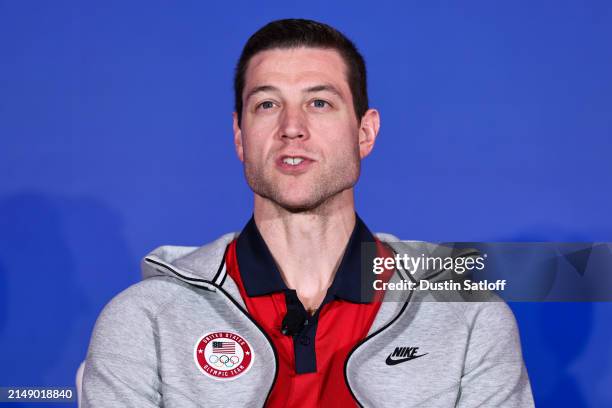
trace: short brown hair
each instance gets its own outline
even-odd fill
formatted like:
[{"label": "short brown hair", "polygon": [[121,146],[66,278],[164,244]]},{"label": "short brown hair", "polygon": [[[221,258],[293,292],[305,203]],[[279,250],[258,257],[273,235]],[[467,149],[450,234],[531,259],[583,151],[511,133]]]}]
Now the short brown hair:
[{"label": "short brown hair", "polygon": [[243,49],[235,70],[234,82],[235,102],[235,111],[238,116],[238,123],[240,127],[243,107],[242,96],[245,84],[245,76],[249,61],[256,54],[262,51],[273,49],[285,49],[303,47],[334,49],[339,52],[347,67],[347,81],[352,94],[354,110],[357,118],[361,118],[368,109],[368,100],[365,61],[351,40],[334,28],[326,24],[311,20],[299,19],[284,19],[270,22],[251,36],[245,45]]}]

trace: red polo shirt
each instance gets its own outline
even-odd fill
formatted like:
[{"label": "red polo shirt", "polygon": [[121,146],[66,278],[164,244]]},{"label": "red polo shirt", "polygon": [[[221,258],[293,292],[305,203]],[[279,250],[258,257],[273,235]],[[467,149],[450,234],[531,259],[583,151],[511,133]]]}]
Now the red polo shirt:
[{"label": "red polo shirt", "polygon": [[[227,272],[236,283],[249,312],[270,337],[277,352],[278,360],[278,375],[267,403],[268,407],[333,407],[357,406],[345,382],[344,363],[349,353],[358,342],[366,337],[379,308],[381,294],[371,291],[371,257],[376,256],[392,256],[392,251],[374,237],[360,219],[356,216],[356,223],[333,281],[321,306],[313,316],[309,316],[299,333],[293,336],[283,335],[280,329],[288,307],[298,307],[304,311],[295,291],[287,288],[268,248],[258,230],[253,218],[249,222],[236,240],[230,244],[226,257]],[[369,242],[377,245],[361,246]]]}]

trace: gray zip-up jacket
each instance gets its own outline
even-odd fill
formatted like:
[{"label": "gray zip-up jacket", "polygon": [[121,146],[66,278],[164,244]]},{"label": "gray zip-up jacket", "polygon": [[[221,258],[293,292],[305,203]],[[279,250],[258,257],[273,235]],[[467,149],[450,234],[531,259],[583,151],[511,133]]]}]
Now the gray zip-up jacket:
[{"label": "gray zip-up jacket", "polygon": [[[82,406],[87,407],[256,407],[265,405],[276,379],[278,365],[276,352],[269,338],[248,313],[234,281],[226,273],[223,256],[227,246],[238,234],[230,233],[201,248],[163,246],[150,253],[142,260],[143,280],[117,295],[103,310],[96,323],[89,346],[84,372]],[[518,331],[512,310],[502,301],[470,302],[435,300],[431,293],[416,290],[401,300],[383,302],[366,338],[355,346],[344,363],[345,380],[358,405],[369,407],[530,407],[534,405],[528,376],[523,362]],[[229,380],[222,380],[203,373],[194,354],[203,333],[234,332],[249,343],[253,356],[248,372]],[[410,244],[387,234],[376,234],[381,241],[386,242],[399,254],[410,252]],[[417,346],[420,358],[396,360]],[[390,282],[399,281],[405,277],[397,270]],[[415,274],[416,279],[429,279]]]}]

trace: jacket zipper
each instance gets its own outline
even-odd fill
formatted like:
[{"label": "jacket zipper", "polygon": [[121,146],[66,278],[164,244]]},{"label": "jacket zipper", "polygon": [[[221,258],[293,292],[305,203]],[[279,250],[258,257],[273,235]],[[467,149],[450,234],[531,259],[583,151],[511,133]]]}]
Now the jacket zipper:
[{"label": "jacket zipper", "polygon": [[213,283],[212,285],[214,286],[224,295],[246,316],[260,331],[264,336],[268,342],[273,352],[275,361],[275,369],[273,381],[267,394],[262,407],[265,407],[271,394],[275,384],[278,376],[279,366],[279,361],[277,352],[274,346],[270,337],[264,330],[236,300],[230,295],[220,286]]},{"label": "jacket zipper", "polygon": [[344,367],[344,378],[348,389],[356,403],[361,407],[364,407],[359,401],[356,396],[351,387],[348,380],[348,363],[351,357],[356,350],[363,345],[368,341],[382,332],[391,326],[394,322],[398,320],[400,316],[404,313],[409,303],[412,296],[412,291],[408,298],[405,302],[400,311],[388,322],[382,327],[373,333],[367,336],[356,344],[351,350],[347,356],[345,360]]}]

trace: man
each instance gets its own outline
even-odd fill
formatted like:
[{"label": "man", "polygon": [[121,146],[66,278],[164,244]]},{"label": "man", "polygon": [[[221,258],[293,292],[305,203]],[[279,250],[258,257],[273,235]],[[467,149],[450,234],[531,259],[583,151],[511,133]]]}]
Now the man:
[{"label": "man", "polygon": [[[503,302],[472,303],[421,301],[410,295],[400,301],[381,302],[383,294],[371,292],[360,275],[363,261],[371,265],[372,257],[406,253],[407,247],[388,234],[373,235],[355,213],[353,188],[360,173],[360,161],[372,151],[380,125],[379,112],[368,107],[365,62],[352,43],[334,28],[313,21],[292,19],[272,22],[255,33],[248,41],[239,60],[235,77],[236,107],[233,115],[234,145],[255,198],[253,216],[240,234],[230,233],[203,247],[160,247],[143,259],[143,280],[115,297],[105,308],[96,324],[86,361],[83,386],[84,406],[186,407],[197,406],[261,406],[286,407],[345,406],[499,406],[522,407],[533,405],[529,383],[521,355],[519,339],[513,315]],[[384,280],[397,281],[400,270],[386,270]]]}]

